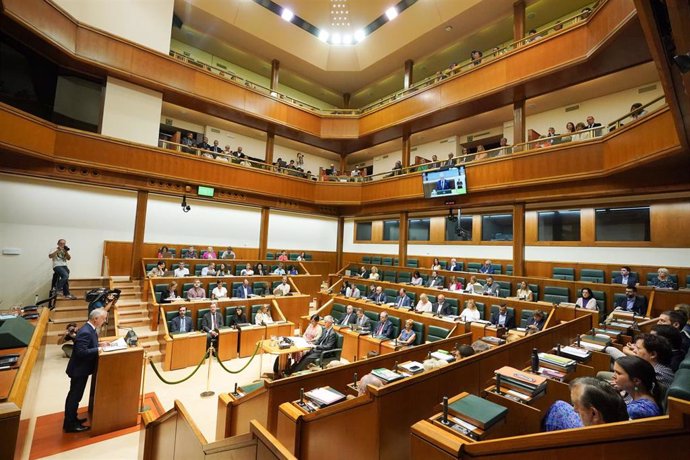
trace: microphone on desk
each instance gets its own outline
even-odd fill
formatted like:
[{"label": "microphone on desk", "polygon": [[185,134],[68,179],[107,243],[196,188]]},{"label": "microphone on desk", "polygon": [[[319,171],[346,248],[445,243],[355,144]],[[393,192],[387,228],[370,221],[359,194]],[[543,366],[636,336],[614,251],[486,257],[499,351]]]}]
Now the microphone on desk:
[{"label": "microphone on desk", "polygon": [[442,423],[445,425],[449,424],[448,423],[448,397],[444,395],[443,400],[443,412]]},{"label": "microphone on desk", "polygon": [[557,355],[559,355],[560,357],[561,353],[561,344],[557,344]]},{"label": "microphone on desk", "polygon": [[496,373],[496,380],[495,391],[500,394],[501,390],[501,374]]},{"label": "microphone on desk", "polygon": [[237,381],[234,385],[234,389],[233,394],[237,395],[238,391],[238,384]]},{"label": "microphone on desk", "polygon": [[580,347],[581,345],[581,336],[579,333],[577,336],[577,346]]},{"label": "microphone on desk", "polygon": [[300,402],[304,403],[304,388],[300,388]]},{"label": "microphone on desk", "polygon": [[358,373],[356,372],[354,372],[354,377],[353,384],[356,388],[357,387],[358,379]]}]

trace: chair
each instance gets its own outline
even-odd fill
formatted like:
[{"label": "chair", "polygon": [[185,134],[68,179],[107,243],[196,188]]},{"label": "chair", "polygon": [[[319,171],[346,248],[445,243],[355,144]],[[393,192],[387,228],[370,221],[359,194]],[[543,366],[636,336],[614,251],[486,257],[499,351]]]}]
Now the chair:
[{"label": "chair", "polygon": [[157,263],[148,263],[145,265],[145,269],[146,273],[147,273],[155,267],[157,266]]},{"label": "chair", "polygon": [[569,288],[563,287],[545,286],[544,293],[544,301],[559,304],[563,302],[569,302]]},{"label": "chair", "polygon": [[264,295],[268,294],[268,283],[266,282],[254,282],[252,286],[254,294],[259,295]]},{"label": "chair", "polygon": [[154,292],[158,293],[162,293],[166,292],[168,288],[168,284],[155,284],[154,287]]},{"label": "chair", "polygon": [[[613,270],[615,271],[611,271],[611,283],[613,283],[613,280],[616,276],[620,275],[620,270]],[[637,276],[638,276],[638,280],[639,278],[640,280],[638,272],[630,272],[630,274]]]},{"label": "chair", "polygon": [[398,266],[399,264],[399,260],[397,257],[393,259],[393,264],[394,266]]},{"label": "chair", "polygon": [[456,260],[456,265],[458,266],[460,271],[465,271],[465,269],[464,262],[457,262]]},{"label": "chair", "polygon": [[217,282],[213,282],[208,284],[207,293],[207,298],[211,298],[211,296],[213,289],[217,286]]},{"label": "chair", "polygon": [[363,264],[367,265],[370,264],[371,264],[371,256],[365,255],[367,256],[363,256],[362,259]]},{"label": "chair", "polygon": [[528,322],[532,317],[534,313],[534,310],[523,309],[521,312],[520,318],[519,327],[524,328],[526,328]]},{"label": "chair", "polygon": [[380,256],[372,256],[371,259],[371,264],[374,265],[381,265],[382,260]]},{"label": "chair", "polygon": [[160,304],[162,302],[162,298],[163,292],[161,292],[155,291],[154,294],[156,302],[156,303]]},{"label": "chair", "polygon": [[397,272],[393,271],[384,271],[383,274],[383,281],[390,282],[394,283],[397,282]]},{"label": "chair", "polygon": [[386,265],[391,266],[393,265],[393,258],[391,257],[383,257],[382,260],[382,265]]},{"label": "chair", "polygon": [[411,305],[413,308],[416,302],[416,293],[412,292],[406,292],[406,295],[410,298],[411,302]]},{"label": "chair", "polygon": [[193,283],[184,283],[182,289],[182,297],[185,298],[186,298],[187,291],[193,287]]},{"label": "chair", "polygon": [[572,268],[554,267],[552,271],[552,278],[561,280],[574,281],[574,269]]},{"label": "chair", "polygon": [[306,254],[306,252],[304,257],[306,261],[311,261],[313,260],[313,256],[310,254]]},{"label": "chair", "polygon": [[346,306],[345,306],[341,304],[334,303],[331,310],[331,315],[334,319],[336,323],[340,322],[340,321],[344,316],[346,313]]},{"label": "chair", "polygon": [[[648,286],[652,286],[655,278],[659,275],[656,271],[651,273],[647,273],[646,277],[647,281],[646,285]],[[676,286],[678,285],[678,276],[675,274],[669,274],[669,278],[673,281]]]},{"label": "chair", "polygon": [[390,288],[386,288],[385,290],[384,288],[384,292],[387,297],[388,301],[390,302],[394,301],[398,294],[398,290]]},{"label": "chair", "polygon": [[445,302],[449,304],[451,308],[452,313],[455,317],[459,315],[458,306],[458,300],[454,298],[446,298]]},{"label": "chair", "polygon": [[401,323],[400,318],[392,316],[387,317],[391,322],[393,325],[393,333],[392,338],[396,338],[399,336],[401,328]]},{"label": "chair", "polygon": [[447,262],[445,261],[440,261],[440,263],[441,269],[445,270],[447,266]]},{"label": "chair", "polygon": [[[499,305],[497,305],[493,304],[490,308],[490,315],[492,315],[497,312],[499,311]],[[515,314],[515,310],[513,307],[509,307],[508,306],[507,311],[513,314],[513,317]]]},{"label": "chair", "polygon": [[299,254],[297,253],[289,253],[288,257],[290,261],[296,261],[299,256]]},{"label": "chair", "polygon": [[275,260],[275,256],[274,254],[269,252],[269,253],[266,254],[266,260]]},{"label": "chair", "polygon": [[437,297],[435,295],[427,294],[428,300],[432,303],[436,303],[437,299]]},{"label": "chair", "polygon": [[239,265],[241,264],[237,264],[235,268],[235,276],[241,276],[241,271],[246,267]]},{"label": "chair", "polygon": [[538,301],[539,297],[539,286],[536,284],[528,284],[528,288],[532,291],[533,295],[533,301]]},{"label": "chair", "polygon": [[206,313],[210,311],[210,308],[205,308],[203,309],[199,309],[197,313],[197,325],[196,330],[200,331],[203,318],[203,317]]},{"label": "chair", "polygon": [[599,312],[602,316],[601,320],[603,321],[603,315],[607,314],[606,313],[606,296],[604,291],[596,291],[592,290],[592,292],[593,296],[596,300]]},{"label": "chair", "polygon": [[187,258],[187,255],[189,251],[187,250],[189,249],[183,249],[182,248],[180,257],[183,258]]},{"label": "chair", "polygon": [[237,288],[241,286],[242,286],[243,283],[241,282],[233,282],[232,285],[232,291],[233,292],[229,293],[231,297],[235,295],[234,294]]},{"label": "chair", "polygon": [[447,338],[451,330],[433,325],[429,325],[427,331],[425,339],[426,342],[433,342],[441,340]]},{"label": "chair", "polygon": [[579,280],[582,281],[596,283],[604,283],[604,271],[596,269],[588,269],[584,268],[580,270],[580,276]]},{"label": "chair", "polygon": [[509,276],[512,276],[513,274],[513,265],[509,264],[507,265],[506,266],[506,270],[505,274]]},{"label": "chair", "polygon": [[377,312],[369,311],[364,311],[364,313],[372,322],[377,323],[379,320],[379,315]]},{"label": "chair", "polygon": [[402,271],[397,274],[399,284],[400,283],[410,283],[411,281],[411,273]]},{"label": "chair", "polygon": [[474,262],[470,262],[466,265],[468,265],[468,270],[466,271],[473,273],[478,273],[482,265],[481,263]]},{"label": "chair", "polygon": [[422,343],[424,330],[424,326],[422,322],[413,321],[413,325],[412,328],[415,332],[415,338],[414,345],[418,345]]},{"label": "chair", "polygon": [[[475,300],[475,305],[477,309],[480,313],[480,319],[488,320],[489,319],[486,314],[486,307],[484,303],[482,302],[476,302]],[[466,301],[465,304],[466,306]]]},{"label": "chair", "polygon": [[323,368],[331,361],[340,360],[342,352],[344,337],[340,334],[334,331],[332,332],[336,334],[336,348],[328,350],[322,351],[316,361],[317,365]]},{"label": "chair", "polygon": [[416,268],[418,268],[418,259],[407,259],[406,264],[407,267]]},{"label": "chair", "polygon": [[202,269],[208,266],[208,264],[196,264],[194,270],[195,276],[200,276],[201,274]]},{"label": "chair", "polygon": [[261,308],[264,305],[260,304],[258,305],[252,305],[251,308],[251,314],[250,321],[253,325],[255,322],[255,317],[257,313]]},{"label": "chair", "polygon": [[503,298],[505,298],[511,296],[512,288],[512,284],[508,281],[495,281],[500,287],[499,292],[499,296]]},{"label": "chair", "polygon": [[493,264],[493,273],[496,274],[502,274],[502,264]]}]

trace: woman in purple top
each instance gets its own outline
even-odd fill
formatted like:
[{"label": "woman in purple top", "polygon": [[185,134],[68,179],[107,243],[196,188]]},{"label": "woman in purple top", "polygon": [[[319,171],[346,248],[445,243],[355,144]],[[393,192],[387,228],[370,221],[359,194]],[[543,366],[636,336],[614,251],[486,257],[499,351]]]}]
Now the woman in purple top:
[{"label": "woman in purple top", "polygon": [[627,404],[627,408],[630,419],[636,419],[662,415],[661,409],[662,387],[657,383],[654,367],[648,362],[637,356],[624,356],[615,360],[614,367],[614,373],[612,381],[613,385],[619,390],[624,390],[633,400]]}]

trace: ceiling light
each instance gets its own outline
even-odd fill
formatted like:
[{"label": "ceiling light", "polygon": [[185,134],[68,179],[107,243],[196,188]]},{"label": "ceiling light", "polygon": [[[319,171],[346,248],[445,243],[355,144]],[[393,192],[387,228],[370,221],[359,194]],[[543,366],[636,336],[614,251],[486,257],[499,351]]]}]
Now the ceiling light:
[{"label": "ceiling light", "polygon": [[323,42],[327,42],[329,37],[329,33],[325,30],[320,30],[318,36],[319,40],[320,40]]},{"label": "ceiling light", "polygon": [[398,12],[396,8],[396,7],[393,6],[386,10],[385,14],[387,17],[389,21],[390,21],[397,17],[398,16]]},{"label": "ceiling light", "polygon": [[353,40],[352,35],[348,34],[345,34],[343,37],[343,42],[345,45],[349,45],[352,44]]},{"label": "ceiling light", "polygon": [[342,39],[340,34],[338,33],[334,33],[331,38],[331,43],[337,45],[341,44]]},{"label": "ceiling light", "polygon": [[365,32],[362,28],[354,33],[354,38],[357,43],[358,43],[364,40],[366,36]]},{"label": "ceiling light", "polygon": [[278,93],[274,91],[271,91],[270,94],[272,97],[277,97],[278,95]]},{"label": "ceiling light", "polygon": [[281,14],[281,17],[286,21],[290,22],[294,17],[294,13],[290,10],[286,8],[284,8]]},{"label": "ceiling light", "polygon": [[448,32],[452,31],[453,27],[449,25],[449,27],[448,25],[445,29],[446,32]]}]

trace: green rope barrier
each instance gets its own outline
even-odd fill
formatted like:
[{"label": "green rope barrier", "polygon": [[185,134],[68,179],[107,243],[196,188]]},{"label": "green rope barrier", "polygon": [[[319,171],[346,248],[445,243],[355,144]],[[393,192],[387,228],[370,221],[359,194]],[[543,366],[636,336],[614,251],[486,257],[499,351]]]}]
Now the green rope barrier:
[{"label": "green rope barrier", "polygon": [[176,381],[168,381],[160,374],[158,370],[155,366],[152,361],[149,360],[149,363],[157,377],[166,384],[173,385],[182,383],[186,381],[192,377],[199,369],[203,364],[207,356],[207,350],[199,363],[196,367],[191,373],[191,374],[184,378],[180,380]]},{"label": "green rope barrier", "polygon": [[240,369],[236,371],[233,371],[225,367],[216,352],[216,358],[222,369],[229,373],[233,374],[237,374],[240,373],[248,367],[251,363],[255,357],[258,351],[260,346],[260,342],[257,342],[256,348],[255,349],[248,362]]}]

